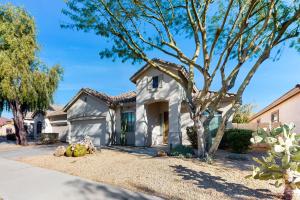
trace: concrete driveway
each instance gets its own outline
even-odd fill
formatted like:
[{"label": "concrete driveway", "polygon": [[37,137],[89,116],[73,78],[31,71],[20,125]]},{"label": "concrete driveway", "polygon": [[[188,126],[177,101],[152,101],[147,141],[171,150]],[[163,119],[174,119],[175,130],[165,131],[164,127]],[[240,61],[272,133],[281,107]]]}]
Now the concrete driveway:
[{"label": "concrete driveway", "polygon": [[130,191],[112,186],[99,183],[78,177],[51,170],[31,166],[27,164],[12,160],[10,159],[25,156],[47,154],[52,153],[53,146],[42,150],[34,147],[32,148],[28,148],[24,151],[20,149],[8,152],[0,152],[0,196],[5,200],[24,200],[28,199],[33,200],[66,200],[64,199],[73,200],[113,200],[117,199],[126,200],[159,200],[160,198]]}]

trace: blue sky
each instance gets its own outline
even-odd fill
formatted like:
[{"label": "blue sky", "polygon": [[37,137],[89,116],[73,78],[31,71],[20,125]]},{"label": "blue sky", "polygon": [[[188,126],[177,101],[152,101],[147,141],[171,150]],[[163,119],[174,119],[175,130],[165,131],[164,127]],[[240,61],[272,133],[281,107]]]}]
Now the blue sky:
[{"label": "blue sky", "polygon": [[[60,28],[60,24],[67,19],[60,11],[64,6],[64,0],[1,0],[1,4],[9,2],[15,5],[23,6],[36,19],[38,39],[41,49],[39,56],[44,62],[50,66],[56,64],[60,64],[64,69],[64,78],[55,94],[54,100],[56,104],[64,105],[77,93],[80,88],[88,87],[113,95],[135,89],[135,85],[128,80],[132,74],[143,65],[133,65],[129,62],[125,63],[117,62],[113,62],[108,59],[101,59],[98,53],[102,49],[108,44],[102,38],[98,37],[91,33],[86,33],[70,30]],[[243,99],[244,103],[253,103],[257,105],[257,110],[262,108],[300,82],[300,54],[294,50],[285,48],[281,56],[280,60],[276,62],[268,61],[263,64],[244,93]],[[5,112],[3,116],[11,116],[9,113]]]}]

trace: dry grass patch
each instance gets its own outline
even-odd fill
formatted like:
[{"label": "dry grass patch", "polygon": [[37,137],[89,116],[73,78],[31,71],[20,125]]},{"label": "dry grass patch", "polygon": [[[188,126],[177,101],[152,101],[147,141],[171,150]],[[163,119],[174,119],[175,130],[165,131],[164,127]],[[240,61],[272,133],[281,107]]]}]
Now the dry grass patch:
[{"label": "dry grass patch", "polygon": [[242,168],[246,161],[235,161],[233,165],[222,160],[218,160],[215,164],[211,165],[195,160],[185,160],[174,158],[161,158],[142,155],[136,155],[110,150],[102,150],[102,152],[91,155],[85,157],[75,158],[47,156],[39,156],[22,158],[21,161],[40,167],[52,169],[101,182],[110,184],[136,191],[144,192],[170,199],[189,199],[187,200],[199,199],[276,199],[276,193],[283,191],[263,181],[256,181],[243,178],[251,172]]}]

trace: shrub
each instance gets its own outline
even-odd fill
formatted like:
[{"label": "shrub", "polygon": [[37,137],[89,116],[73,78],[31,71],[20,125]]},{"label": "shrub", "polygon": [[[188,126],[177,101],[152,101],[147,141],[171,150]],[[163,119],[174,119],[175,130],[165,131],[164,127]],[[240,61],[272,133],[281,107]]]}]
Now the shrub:
[{"label": "shrub", "polygon": [[171,156],[187,157],[188,158],[192,157],[192,156],[194,153],[192,148],[187,146],[181,145],[179,145],[177,146],[171,150]]},{"label": "shrub", "polygon": [[195,129],[192,125],[192,127],[188,127],[186,128],[188,139],[194,149],[197,149],[198,148],[197,143],[197,134]]},{"label": "shrub", "polygon": [[16,139],[16,135],[14,133],[10,133],[6,135],[7,140],[10,140],[15,141]]},{"label": "shrub", "polygon": [[42,144],[53,144],[59,141],[59,134],[57,133],[42,133],[41,136],[40,140]]},{"label": "shrub", "polygon": [[229,148],[235,153],[244,153],[248,150],[251,143],[250,140],[252,137],[253,130],[235,129],[230,129],[225,131],[224,140],[225,145],[228,145],[225,143],[228,143]]}]

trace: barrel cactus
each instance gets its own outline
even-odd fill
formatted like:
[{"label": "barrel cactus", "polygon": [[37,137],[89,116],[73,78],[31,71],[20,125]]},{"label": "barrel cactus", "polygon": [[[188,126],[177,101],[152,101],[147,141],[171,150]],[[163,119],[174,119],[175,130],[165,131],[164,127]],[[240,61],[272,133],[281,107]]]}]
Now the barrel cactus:
[{"label": "barrel cactus", "polygon": [[84,156],[87,154],[87,150],[85,146],[80,144],[76,144],[75,148],[73,152],[73,156],[75,157],[79,157]]},{"label": "barrel cactus", "polygon": [[270,148],[267,152],[267,156],[260,158],[253,158],[258,164],[258,166],[253,166],[253,171],[252,175],[247,176],[247,178],[251,177],[255,179],[264,180],[275,180],[275,186],[279,187],[283,184],[285,186],[284,193],[284,199],[289,200],[293,199],[293,195],[299,195],[300,183],[300,136],[291,131],[295,128],[294,124],[288,124],[290,125],[285,124],[277,128],[270,130],[272,131],[261,130],[255,135],[251,138],[251,142],[255,144],[260,143],[265,143],[269,144]]}]

